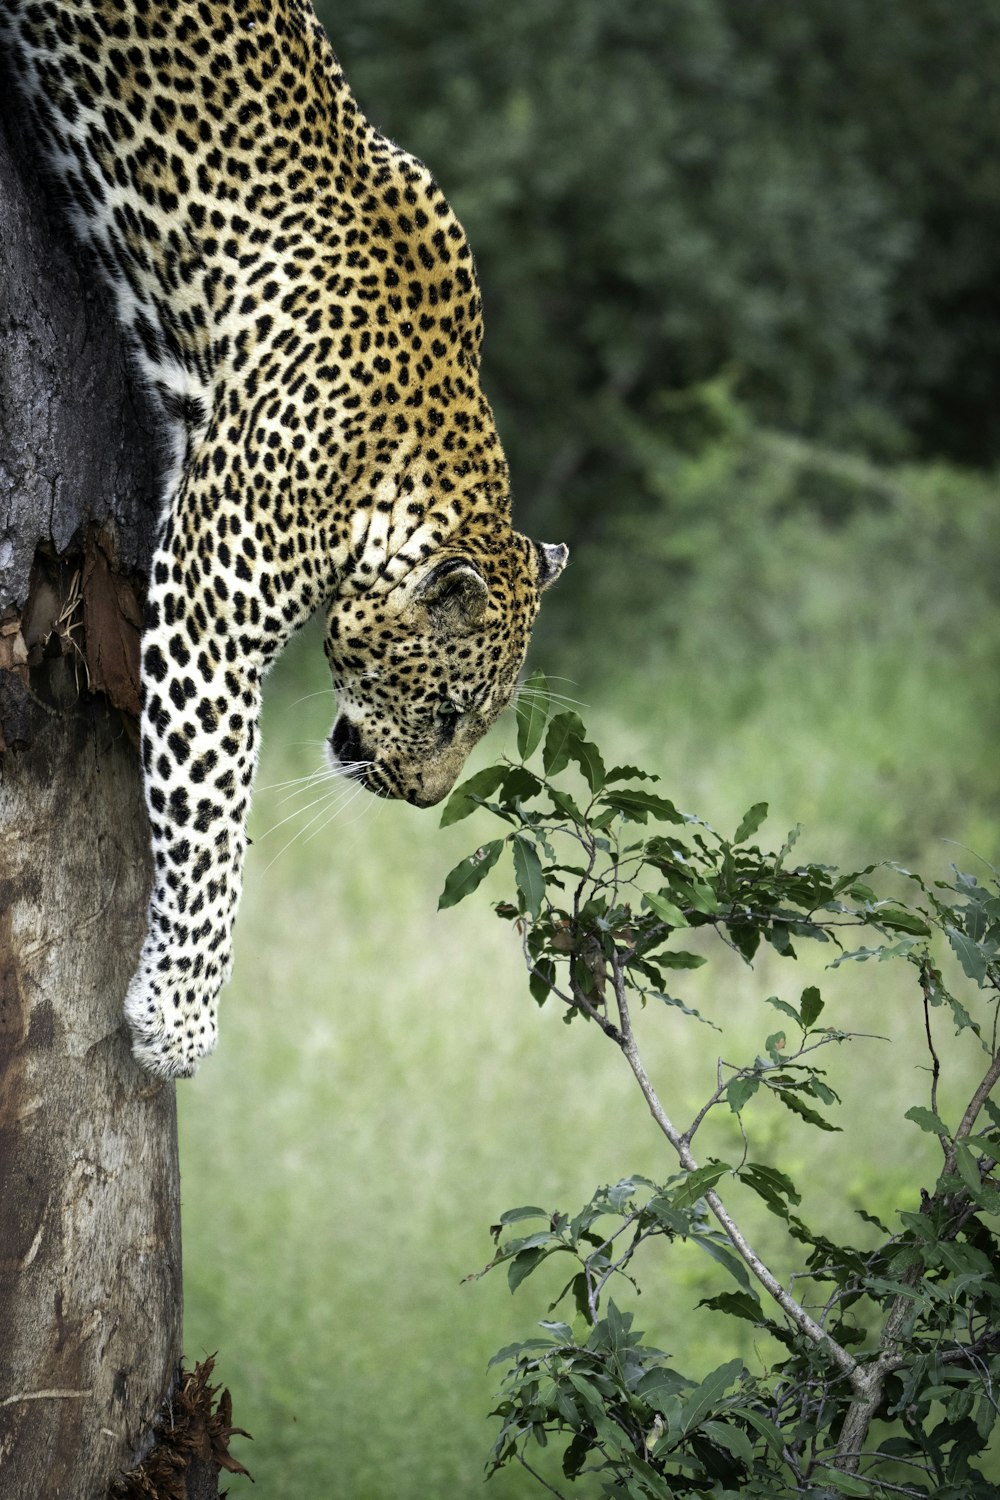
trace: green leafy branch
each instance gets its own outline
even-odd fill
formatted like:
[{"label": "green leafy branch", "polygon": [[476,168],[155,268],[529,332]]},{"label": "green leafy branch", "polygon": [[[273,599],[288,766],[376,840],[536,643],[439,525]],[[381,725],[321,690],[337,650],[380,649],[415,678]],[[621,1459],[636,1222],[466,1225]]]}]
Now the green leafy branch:
[{"label": "green leafy branch", "polygon": [[[768,808],[755,803],[728,839],[660,794],[655,776],[634,766],[608,766],[576,712],[556,709],[539,673],[524,687],[516,709],[519,760],[479,770],[454,792],[441,821],[451,825],[482,807],[508,827],[451,870],[439,903],[446,908],[470,895],[509,852],[515,893],[495,910],[518,928],[535,1002],[560,1002],[567,1021],[591,1022],[620,1049],[680,1169],[660,1185],[634,1176],[600,1192],[574,1217],[529,1206],[501,1216],[490,1270],[504,1263],[512,1291],[554,1256],[572,1258],[576,1267],[550,1311],[569,1295],[584,1329],[579,1337],[564,1323],[544,1323],[545,1336],[501,1352],[515,1363],[506,1378],[493,1466],[525,1458],[525,1444],[564,1433],[563,1473],[571,1482],[597,1471],[608,1495],[741,1494],[974,1495],[981,1478],[971,1463],[992,1432],[1000,1367],[1000,1252],[986,1218],[999,1210],[1000,1115],[989,1096],[1000,1075],[996,1002],[1000,981],[1000,902],[995,869],[985,885],[966,873],[933,885],[899,866],[882,867],[917,893],[913,903],[879,897],[870,881],[879,866],[843,874],[829,865],[791,862],[798,828],[774,852],[754,842]],[[942,1141],[943,1173],[895,1232],[862,1210],[883,1237],[874,1252],[836,1243],[812,1231],[797,1213],[801,1198],[787,1173],[752,1157],[746,1119],[757,1094],[773,1096],[802,1123],[830,1132],[838,1099],[816,1055],[856,1035],[826,1022],[826,1003],[817,985],[767,1002],[781,1020],[751,1062],[718,1062],[715,1087],[684,1129],[674,1123],[645,1069],[632,1021],[636,1003],[703,1018],[673,992],[679,975],[705,964],[713,937],[751,963],[763,943],[787,959],[806,941],[829,946],[830,964],[901,959],[915,968],[931,1069],[930,1099],[906,1117]],[[703,1304],[769,1333],[787,1356],[767,1379],[755,1379],[735,1360],[698,1383],[677,1374],[606,1294],[616,1278],[636,1284],[634,1258],[655,1240],[701,1246],[737,1285]],[[989,1062],[954,1131],[937,1113],[940,1061],[931,1023],[936,1008],[977,1039]],[[806,1267],[786,1288],[756,1249],[722,1196],[727,1181],[755,1194],[803,1249]],[[696,1159],[691,1144],[709,1113],[721,1107],[736,1120],[742,1145],[733,1162]],[[942,937],[981,1002],[979,1016],[947,986],[934,944]],[[868,1434],[875,1419],[895,1423],[892,1436],[871,1447]],[[820,1306],[795,1293],[802,1280],[827,1290]],[[865,930],[865,946],[845,946],[851,930]],[[943,1401],[946,1417],[932,1426],[929,1414]]]}]

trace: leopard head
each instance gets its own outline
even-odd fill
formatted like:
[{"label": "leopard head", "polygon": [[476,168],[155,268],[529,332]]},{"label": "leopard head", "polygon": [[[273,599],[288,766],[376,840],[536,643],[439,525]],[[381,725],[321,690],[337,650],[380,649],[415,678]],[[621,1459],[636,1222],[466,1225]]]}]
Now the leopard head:
[{"label": "leopard head", "polygon": [[418,565],[385,594],[374,590],[337,599],[328,613],[325,648],[338,698],[338,713],[327,745],[330,766],[353,776],[374,793],[422,807],[438,803],[452,789],[472,748],[509,703],[524,657],[542,591],[559,576],[567,560],[566,546],[536,543],[514,532],[505,551],[471,554],[447,548]]}]

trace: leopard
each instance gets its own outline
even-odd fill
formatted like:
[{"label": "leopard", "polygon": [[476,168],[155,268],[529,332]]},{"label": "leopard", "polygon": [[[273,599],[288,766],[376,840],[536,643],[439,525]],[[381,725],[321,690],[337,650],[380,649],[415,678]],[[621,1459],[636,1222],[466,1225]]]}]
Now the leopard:
[{"label": "leopard", "polygon": [[258,756],[262,682],[283,645],[317,612],[337,707],[326,747],[329,766],[377,796],[430,808],[452,790],[470,751],[513,698],[542,594],[566,567],[567,547],[534,540],[513,528],[510,471],[481,379],[482,296],[467,236],[430,171],[367,120],[309,0],[2,0],[0,39],[45,169],[88,264],[107,287],[126,349],[162,423],[158,522],[141,643],[141,766],[153,853],[145,939],[123,1004],[135,1059],[160,1081],[191,1076],[217,1042],[219,993],[231,975],[234,924],[243,881],[248,814]]}]

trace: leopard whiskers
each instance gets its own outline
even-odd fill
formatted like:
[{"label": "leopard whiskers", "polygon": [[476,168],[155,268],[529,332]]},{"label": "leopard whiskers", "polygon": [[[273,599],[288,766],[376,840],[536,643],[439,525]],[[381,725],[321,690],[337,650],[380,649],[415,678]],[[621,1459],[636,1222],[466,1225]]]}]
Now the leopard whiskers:
[{"label": "leopard whiskers", "polygon": [[[266,793],[280,791],[286,794],[279,800],[279,805],[297,794],[300,789],[310,790],[323,781],[333,776],[343,776],[348,774],[348,769],[343,767],[333,768],[325,761],[302,775],[278,781],[257,787],[257,793]],[[325,748],[328,743],[327,738],[290,743],[285,748],[307,748],[313,751]]]},{"label": "leopard whiskers", "polygon": [[566,705],[573,707],[587,708],[591,707],[587,702],[553,690],[543,690],[530,687],[525,684],[517,687],[511,701],[512,706],[522,699],[529,700],[533,698],[547,699],[555,703]]},{"label": "leopard whiskers", "polygon": [[[316,780],[311,787],[302,789],[312,791],[322,785],[323,789],[318,796],[305,804],[295,808],[278,821],[272,824],[261,834],[257,838],[256,842],[261,842],[272,833],[289,822],[302,816],[316,806],[328,803],[346,790],[344,774],[328,771]],[[282,799],[282,803],[288,800],[288,796],[292,793]]]},{"label": "leopard whiskers", "polygon": [[301,704],[319,697],[323,697],[327,696],[336,697],[335,691],[331,685],[306,694],[295,700],[289,705],[289,709],[297,708]]},{"label": "leopard whiskers", "polygon": [[[331,771],[326,773],[326,779],[333,784],[306,806],[295,810],[260,836],[258,842],[279,827],[307,813],[314,807],[319,808],[304,826],[296,830],[292,837],[277,852],[265,867],[265,872],[300,839],[307,842],[324,828],[343,815],[355,800],[366,791],[363,783],[344,772]],[[311,835],[309,829],[315,829]]]},{"label": "leopard whiskers", "polygon": [[299,789],[308,789],[322,781],[338,773],[333,772],[330,768],[324,768],[311,771],[300,776],[277,782],[267,784],[256,789],[257,793],[285,792],[285,796],[281,798],[282,802],[297,793]]},{"label": "leopard whiskers", "polygon": [[[326,817],[302,842],[308,842],[324,831],[330,824],[343,816],[365,790],[364,786],[360,782],[355,793]],[[355,822],[363,820],[374,806],[384,800],[365,795],[362,800],[360,806],[360,818],[351,821]]]}]

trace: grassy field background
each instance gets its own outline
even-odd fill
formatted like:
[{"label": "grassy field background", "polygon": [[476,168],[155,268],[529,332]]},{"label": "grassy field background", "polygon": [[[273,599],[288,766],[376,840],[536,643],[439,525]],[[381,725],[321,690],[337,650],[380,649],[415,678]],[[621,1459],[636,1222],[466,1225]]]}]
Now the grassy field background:
[{"label": "grassy field background", "polygon": [[[310,629],[289,649],[268,683],[263,752],[233,980],[223,999],[220,1050],[180,1092],[188,1359],[219,1350],[218,1374],[233,1392],[235,1420],[255,1436],[235,1449],[257,1478],[256,1493],[288,1500],[421,1500],[479,1495],[495,1424],[487,1420],[501,1374],[485,1365],[500,1346],[531,1334],[558,1286],[530,1283],[512,1299],[501,1273],[465,1283],[491,1256],[490,1226],[503,1210],[524,1203],[575,1210],[602,1184],[636,1171],[662,1177],[672,1171],[620,1056],[594,1032],[530,1001],[511,933],[481,897],[439,915],[436,900],[449,868],[492,831],[487,814],[442,831],[436,815],[374,800],[284,784],[315,771],[334,711],[317,629]],[[945,835],[994,856],[998,797],[990,668],[980,613],[975,648],[963,649],[957,582],[936,570],[948,607],[911,608],[927,588],[911,561],[873,577],[859,548],[853,565],[834,566],[822,543],[792,555],[779,534],[748,582],[759,600],[749,618],[723,550],[677,627],[645,602],[585,559],[567,575],[534,655],[574,699],[607,753],[661,771],[667,796],[729,832],[752,801],[771,800],[773,839],[801,820],[803,854],[843,862],[902,856],[934,874],[968,858]],[[889,1216],[936,1174],[933,1145],[901,1115],[924,1094],[922,1020],[906,967],[861,965],[818,976],[838,1023],[892,1039],[853,1043],[830,1058],[832,1084],[845,1095],[844,1134],[817,1138],[763,1107],[756,1122],[758,1152],[800,1177],[806,1218],[869,1243],[853,1208],[862,1200]],[[725,1038],[676,1012],[642,1018],[649,1067],[678,1118],[711,1092],[719,1049],[731,1060],[752,1056],[774,1025],[764,997],[798,991],[817,971],[766,960],[752,974],[724,953],[686,985],[684,995],[725,1029]],[[694,1376],[738,1351],[750,1362],[768,1355],[694,1305],[721,1288],[710,1263],[679,1249],[672,1264],[648,1263],[640,1324]],[[979,1059],[942,1024],[943,1114],[960,1104]],[[500,1500],[541,1493],[523,1471],[504,1471],[485,1492]],[[789,1272],[775,1223],[739,1201],[757,1238]],[[514,732],[509,715],[472,765],[493,758]],[[780,617],[782,550],[796,587]],[[725,1120],[701,1152],[731,1148]],[[486,895],[507,893],[496,871]]]}]

